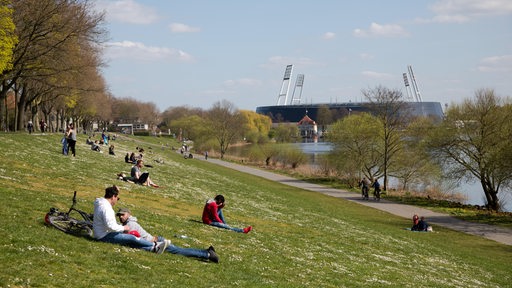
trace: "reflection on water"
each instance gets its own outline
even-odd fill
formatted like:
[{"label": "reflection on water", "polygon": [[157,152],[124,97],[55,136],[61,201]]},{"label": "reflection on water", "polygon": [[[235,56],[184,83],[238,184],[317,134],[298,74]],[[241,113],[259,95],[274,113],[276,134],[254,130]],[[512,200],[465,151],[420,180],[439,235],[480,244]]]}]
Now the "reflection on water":
[{"label": "reflection on water", "polygon": [[[298,147],[305,153],[310,156],[310,162],[309,164],[314,166],[318,164],[318,158],[322,155],[329,153],[333,147],[331,143],[327,142],[318,142],[316,143],[310,142],[306,143],[293,143]],[[467,198],[466,204],[477,205],[485,205],[485,197],[483,194],[482,189],[478,181],[473,183],[465,183],[460,186],[457,190]],[[510,193],[503,195],[500,198],[505,211],[512,211],[512,195]]]}]

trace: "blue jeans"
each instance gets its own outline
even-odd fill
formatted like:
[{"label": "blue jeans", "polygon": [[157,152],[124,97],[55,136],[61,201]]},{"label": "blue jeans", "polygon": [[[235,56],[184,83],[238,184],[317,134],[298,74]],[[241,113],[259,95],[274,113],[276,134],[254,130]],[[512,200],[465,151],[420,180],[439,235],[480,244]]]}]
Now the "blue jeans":
[{"label": "blue jeans", "polygon": [[[194,257],[198,258],[207,259],[209,258],[209,254],[207,250],[191,248],[184,248],[176,246],[172,244],[165,248],[167,252],[188,257]],[[165,237],[159,236],[158,235],[157,240],[159,242],[165,241]]]},{"label": "blue jeans", "polygon": [[137,248],[142,249],[148,251],[152,251],[156,243],[139,238],[135,237],[134,235],[117,232],[111,232],[104,237],[97,240],[104,242],[123,245],[128,246],[132,248]]},{"label": "blue jeans", "polygon": [[239,228],[232,227],[228,225],[227,225],[222,212],[222,209],[218,209],[218,214],[219,218],[223,221],[223,223],[217,222],[213,222],[209,225],[217,227],[231,230],[237,232],[243,232],[243,229]]},{"label": "blue jeans", "polygon": [[171,253],[188,257],[193,257],[205,259],[208,259],[208,252],[205,250],[190,248],[184,248],[176,246],[171,244],[166,249],[166,251]]}]

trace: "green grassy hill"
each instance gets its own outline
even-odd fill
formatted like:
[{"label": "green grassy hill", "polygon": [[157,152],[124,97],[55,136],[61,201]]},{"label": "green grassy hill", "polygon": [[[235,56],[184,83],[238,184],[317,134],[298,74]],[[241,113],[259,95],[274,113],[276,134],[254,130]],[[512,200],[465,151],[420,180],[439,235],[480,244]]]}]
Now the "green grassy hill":
[{"label": "green grassy hill", "polygon": [[[0,134],[0,147],[3,157],[0,168],[0,287],[172,287],[509,287],[512,282],[512,247],[481,238],[437,227],[434,233],[405,232],[411,221],[347,201],[301,190],[230,170],[198,159],[185,159],[170,148],[178,144],[167,138],[145,137],[121,137],[112,142],[116,147],[116,156],[109,155],[106,146],[103,153],[93,152],[85,143],[86,135],[79,135],[76,158],[61,155],[60,134],[32,135],[18,134]],[[150,233],[167,236],[176,246],[202,248],[214,245],[220,257],[219,265],[165,253],[161,255],[70,236],[44,224],[43,217],[50,207],[68,209],[74,191],[78,191],[78,208],[92,211],[94,198],[103,196],[105,187],[115,184],[121,188],[121,200],[117,207],[128,207]],[[199,223],[204,202],[217,194],[224,194],[227,200],[225,214],[230,225],[240,227],[253,224],[254,230],[248,234],[235,233]],[[145,148],[146,163],[155,167],[146,169],[161,188],[156,189],[128,183],[115,179],[118,172],[129,173],[131,165],[124,162],[124,155],[135,150],[137,146]],[[188,235],[188,239],[173,238],[174,233]]]}]

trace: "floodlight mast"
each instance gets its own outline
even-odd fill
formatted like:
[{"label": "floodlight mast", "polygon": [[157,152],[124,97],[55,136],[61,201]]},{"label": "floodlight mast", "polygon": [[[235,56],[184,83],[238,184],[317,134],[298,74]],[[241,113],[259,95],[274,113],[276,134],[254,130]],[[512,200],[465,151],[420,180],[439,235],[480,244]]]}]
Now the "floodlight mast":
[{"label": "floodlight mast", "polygon": [[407,95],[407,98],[410,102],[412,99],[412,94],[410,86],[407,75],[407,73],[403,73],[403,77],[406,91]]},{"label": "floodlight mast", "polygon": [[[298,74],[297,77],[294,89],[292,94],[292,98],[290,104],[292,105],[301,103],[301,98],[304,81],[304,74]],[[299,94],[297,98],[295,96],[295,92],[298,87],[299,91]]]},{"label": "floodlight mast", "polygon": [[409,77],[410,75],[413,90],[417,102],[422,102],[421,94],[420,93],[411,65],[408,65]]},{"label": "floodlight mast", "polygon": [[[281,105],[281,100],[284,96],[284,100],[283,105],[286,105],[289,91],[291,82],[290,81],[292,75],[293,65],[287,65],[285,71],[284,75],[281,89],[278,98],[277,102],[277,106]],[[286,86],[286,91],[285,89]]]}]

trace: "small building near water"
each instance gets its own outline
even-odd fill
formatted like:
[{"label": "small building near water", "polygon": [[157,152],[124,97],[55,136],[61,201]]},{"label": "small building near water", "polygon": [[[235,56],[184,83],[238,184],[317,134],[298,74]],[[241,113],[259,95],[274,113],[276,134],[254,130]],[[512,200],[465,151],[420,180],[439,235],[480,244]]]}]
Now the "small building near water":
[{"label": "small building near water", "polygon": [[299,129],[300,135],[303,138],[314,139],[318,139],[317,123],[313,120],[307,115],[305,115],[297,124]]}]

